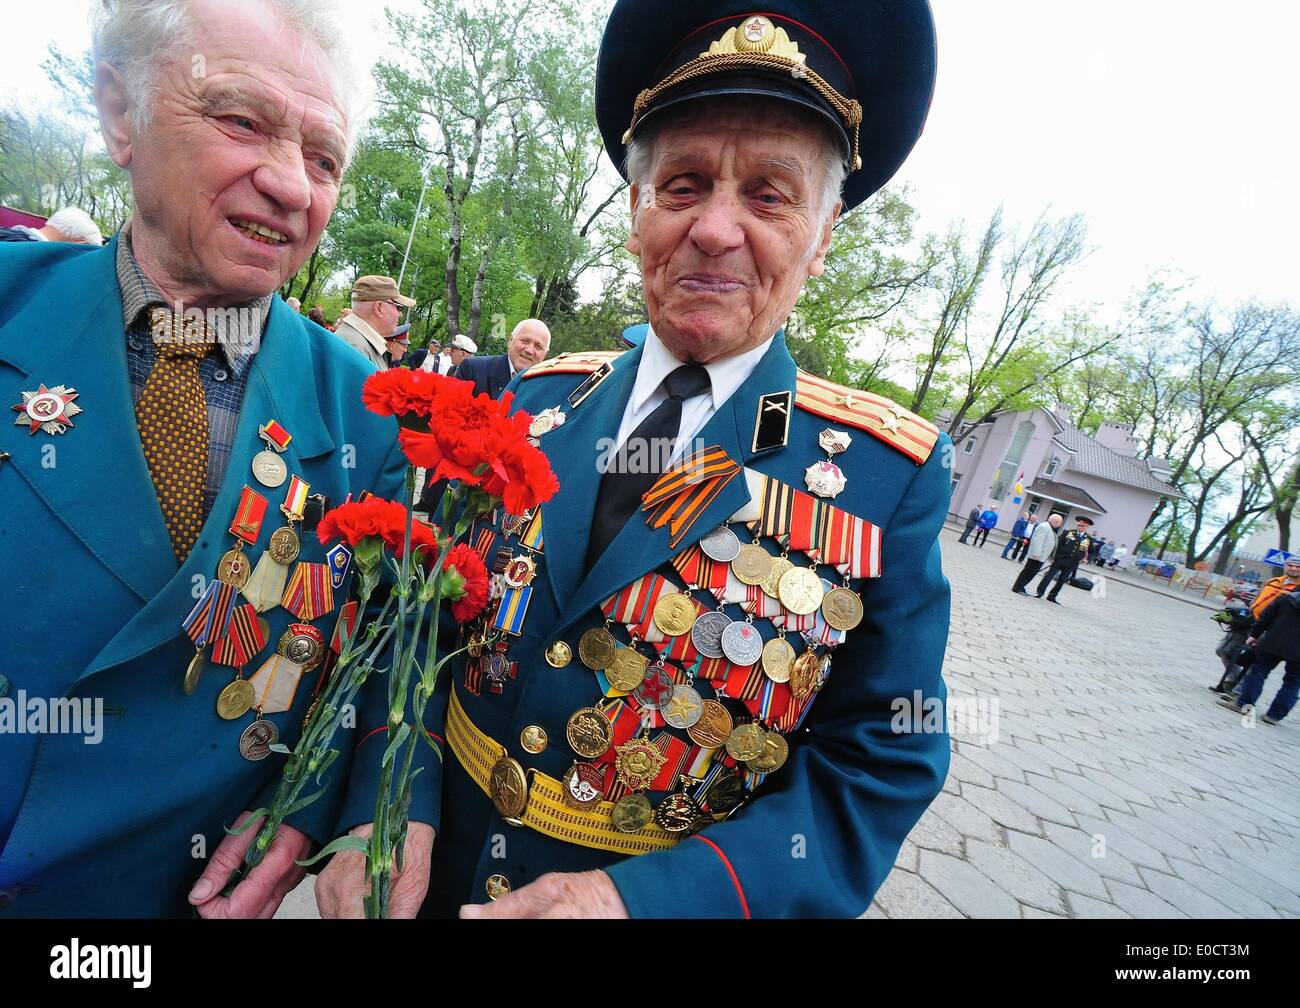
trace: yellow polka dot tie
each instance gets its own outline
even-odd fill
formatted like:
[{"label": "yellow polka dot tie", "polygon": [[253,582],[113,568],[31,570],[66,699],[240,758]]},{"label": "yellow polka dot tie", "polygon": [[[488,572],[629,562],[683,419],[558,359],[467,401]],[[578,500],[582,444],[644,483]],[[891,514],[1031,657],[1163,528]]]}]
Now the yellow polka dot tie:
[{"label": "yellow polka dot tie", "polygon": [[165,309],[153,309],[152,321],[157,357],[136,404],[136,416],[144,454],[178,563],[184,563],[198,538],[204,519],[204,496],[207,470],[209,429],[206,399],[199,373],[199,362],[212,348],[203,325],[188,319],[175,321],[173,314]]}]

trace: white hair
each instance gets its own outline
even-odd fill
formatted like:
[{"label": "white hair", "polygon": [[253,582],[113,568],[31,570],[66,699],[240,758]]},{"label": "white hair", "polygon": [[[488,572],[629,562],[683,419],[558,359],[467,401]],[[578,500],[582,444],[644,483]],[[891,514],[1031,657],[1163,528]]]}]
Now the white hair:
[{"label": "white hair", "polygon": [[[193,0],[98,0],[93,18],[92,34],[94,58],[116,67],[122,74],[126,92],[134,107],[133,124],[142,132],[149,128],[157,95],[159,69],[168,58],[183,55],[185,47],[194,45],[192,12]],[[303,43],[318,46],[335,83],[335,95],[347,115],[349,154],[362,108],[368,95],[365,75],[358,74],[351,61],[344,32],[339,26],[336,0],[263,0],[286,24],[300,35]]]},{"label": "white hair", "polygon": [[[823,137],[821,186],[813,205],[813,219],[818,226],[806,258],[811,258],[821,241],[821,227],[825,225],[840,202],[843,185],[848,173],[840,142],[829,126],[818,119],[817,124]],[[641,212],[654,199],[653,184],[644,184],[654,165],[657,139],[665,126],[675,122],[671,116],[651,122],[627,144],[625,167],[629,181],[638,187],[640,197],[633,213],[633,229],[635,231]],[[705,99],[714,108],[734,107],[752,109],[755,121],[786,114],[784,105],[765,103],[758,106],[741,105],[733,99]],[[699,101],[687,105],[686,114],[701,115]]]},{"label": "white hair", "polygon": [[45,226],[51,227],[70,239],[79,239],[89,244],[98,245],[102,244],[103,240],[100,230],[89,214],[79,208],[66,207],[59,210],[47,219]]}]

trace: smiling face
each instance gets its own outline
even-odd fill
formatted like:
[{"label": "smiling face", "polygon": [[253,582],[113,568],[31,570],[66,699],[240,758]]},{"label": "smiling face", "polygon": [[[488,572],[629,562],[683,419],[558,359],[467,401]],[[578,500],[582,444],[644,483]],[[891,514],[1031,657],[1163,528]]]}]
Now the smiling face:
[{"label": "smiling face", "polygon": [[347,151],[347,116],[327,73],[328,62],[316,46],[306,43],[260,0],[200,0],[191,8],[191,37],[201,42],[173,55],[160,66],[150,124],[141,132],[118,71],[103,63],[97,69],[96,99],[109,151],[116,163],[131,173],[136,208],[132,223],[132,248],[145,271],[166,296],[196,307],[234,304],[271,293],[295,273],[315,247],[335,205]]},{"label": "smiling face", "polygon": [[525,371],[545,359],[551,340],[549,329],[540,320],[525,320],[515,327],[508,344],[507,351],[511,364],[516,371]]},{"label": "smiling face", "polygon": [[626,247],[640,259],[644,293],[654,331],[679,360],[702,364],[730,357],[762,344],[785,323],[807,278],[821,274],[837,210],[828,220],[815,220],[824,178],[825,142],[822,129],[776,102],[756,108],[703,104],[692,106],[659,131],[649,172],[632,185],[633,231]]}]

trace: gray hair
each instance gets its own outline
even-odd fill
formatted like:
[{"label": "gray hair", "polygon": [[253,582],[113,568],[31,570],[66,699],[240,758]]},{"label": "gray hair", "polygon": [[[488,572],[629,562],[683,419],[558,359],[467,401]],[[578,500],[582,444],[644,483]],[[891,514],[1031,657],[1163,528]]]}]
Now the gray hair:
[{"label": "gray hair", "polygon": [[[134,125],[142,132],[148,129],[157,95],[159,69],[169,56],[175,56],[186,46],[193,45],[192,0],[100,0],[94,13],[92,31],[94,58],[116,67],[123,75],[124,85],[135,110]],[[358,118],[366,96],[365,78],[357,73],[351,62],[344,33],[338,25],[338,9],[335,0],[264,0],[288,25],[300,34],[303,43],[317,46],[335,82],[336,94],[347,115],[349,156]]]},{"label": "gray hair", "polygon": [[[828,126],[819,119],[817,123],[823,136],[822,155],[822,185],[813,204],[813,220],[823,226],[840,202],[843,185],[848,173],[840,142]],[[629,182],[638,185],[641,196],[633,212],[633,227],[634,231],[643,208],[653,196],[652,188],[641,184],[649,174],[654,163],[656,143],[661,132],[673,119],[660,119],[649,124],[627,144],[625,166]],[[764,116],[773,114],[771,106],[759,106],[756,117],[761,120]],[[808,253],[809,259],[820,242],[820,228]],[[692,103],[691,111],[698,109],[698,103]],[[720,99],[718,105],[728,100]]]},{"label": "gray hair", "polygon": [[59,210],[47,219],[45,226],[51,227],[71,239],[79,239],[89,244],[100,245],[103,241],[102,234],[93,219],[83,210],[73,207],[66,207]]}]

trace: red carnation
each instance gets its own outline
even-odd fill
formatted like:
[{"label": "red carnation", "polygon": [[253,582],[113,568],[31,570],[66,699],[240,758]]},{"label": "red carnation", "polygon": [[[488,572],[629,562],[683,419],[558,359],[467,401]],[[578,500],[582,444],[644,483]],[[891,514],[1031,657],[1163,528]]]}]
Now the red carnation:
[{"label": "red carnation", "polygon": [[[454,547],[447,556],[446,567],[443,574],[447,597],[452,603],[451,608],[454,619],[459,623],[465,623],[479,615],[487,605],[489,594],[487,570],[479,554],[470,545],[462,543]],[[461,594],[457,597],[457,581],[464,582],[460,587]]]},{"label": "red carnation", "polygon": [[326,545],[336,540],[341,540],[354,547],[367,537],[382,536],[396,525],[404,527],[405,509],[401,504],[376,497],[371,497],[363,502],[347,502],[327,512],[321,520],[317,528],[317,535],[321,543]]},{"label": "red carnation", "polygon": [[402,426],[423,429],[423,421],[431,415],[438,400],[465,393],[472,388],[473,383],[416,369],[396,368],[371,375],[363,384],[362,395],[363,403],[370,410],[380,415],[397,417]]}]

